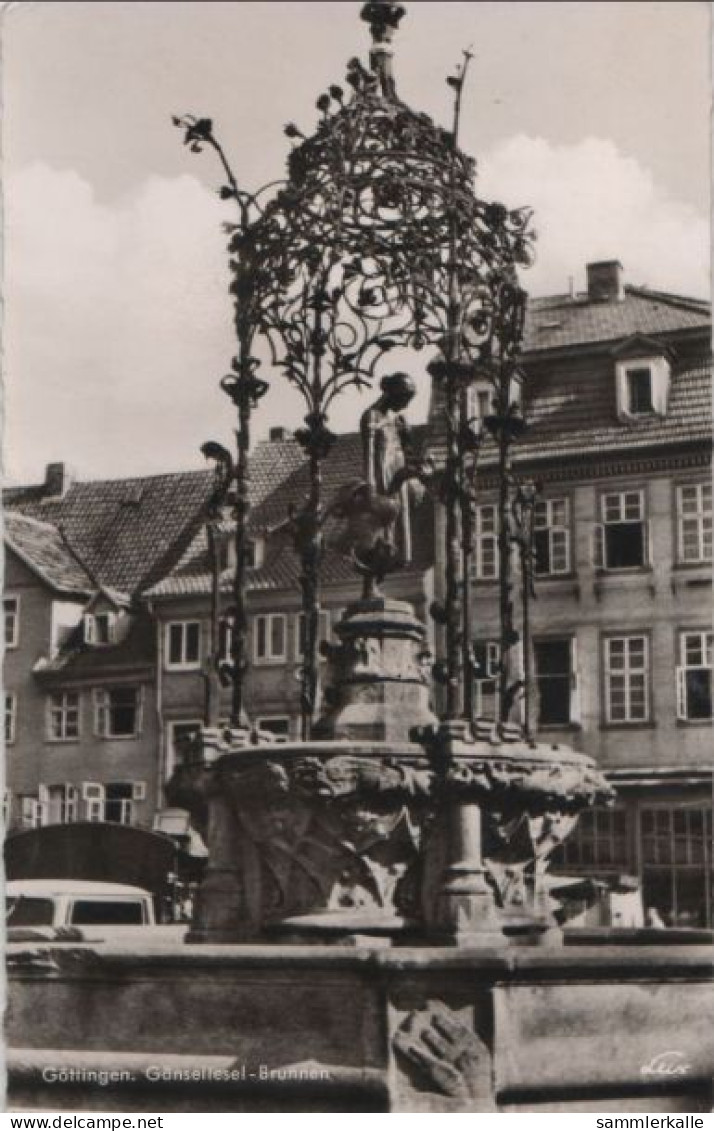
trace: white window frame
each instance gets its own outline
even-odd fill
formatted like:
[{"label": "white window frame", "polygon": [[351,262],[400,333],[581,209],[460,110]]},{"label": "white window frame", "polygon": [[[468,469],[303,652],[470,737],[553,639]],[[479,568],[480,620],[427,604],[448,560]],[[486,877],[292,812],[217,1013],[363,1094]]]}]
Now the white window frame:
[{"label": "white window frame", "polygon": [[[606,723],[613,726],[642,725],[649,724],[651,717],[650,688],[650,646],[649,637],[643,633],[633,633],[625,635],[609,636],[604,638],[604,667]],[[614,678],[622,678],[624,682],[624,717],[613,718],[612,694],[613,690],[612,682]],[[633,687],[633,677],[642,677],[644,711],[642,715],[634,715],[632,709]],[[631,645],[635,641],[643,641],[643,667],[632,666],[630,657]],[[623,666],[612,666],[612,645],[616,642],[623,642]]]},{"label": "white window frame", "polygon": [[265,729],[270,731],[270,726],[265,727],[264,724],[268,724],[278,722],[283,722],[287,724],[287,733],[283,736],[276,733],[276,740],[278,743],[285,742],[289,742],[291,738],[290,730],[291,726],[291,721],[290,716],[282,715],[263,715],[255,720],[255,725],[257,729]]},{"label": "white window frame", "polygon": [[[20,631],[20,597],[13,594],[4,594],[3,600],[4,604],[4,647],[6,651],[19,647]],[[8,624],[12,625],[12,631],[8,640]],[[7,609],[9,604],[15,607],[11,610]]]},{"label": "white window frame", "polygon": [[[138,737],[142,734],[144,689],[141,685],[118,685],[111,687],[94,688],[93,693],[94,719],[94,734],[98,737],[115,741],[130,740]],[[135,725],[132,733],[115,734],[108,730],[111,719],[110,697],[112,693],[120,690],[133,690],[136,696],[135,707]]]},{"label": "white window frame", "polygon": [[[546,571],[542,572],[536,571],[534,559],[534,572],[536,577],[543,578],[565,575],[571,573],[570,503],[570,499],[566,496],[537,500],[534,512],[534,531],[546,530],[548,535],[548,555],[550,568]],[[557,537],[562,537],[564,545],[563,553],[565,560],[564,568],[556,569],[552,568],[554,557],[554,545]],[[564,517],[563,522],[555,522],[554,515],[556,505],[564,507]],[[539,512],[545,514],[545,522],[539,524]]]},{"label": "white window frame", "polygon": [[91,782],[82,782],[81,793],[82,800],[85,806],[85,819],[90,822],[95,823],[104,821],[105,788],[103,783]]},{"label": "white window frame", "polygon": [[[107,611],[85,613],[82,618],[83,624],[83,638],[85,643],[97,647],[106,647],[116,642],[116,631],[117,617],[115,612]],[[106,624],[106,639],[99,639],[98,625],[101,622]]]},{"label": "white window frame", "polygon": [[[679,632],[679,664],[676,669],[677,717],[680,721],[700,723],[710,721],[713,716],[711,711],[713,686],[712,663],[712,651],[714,647],[714,631],[703,629],[686,629]],[[688,701],[687,674],[694,672],[709,672],[710,716],[693,716],[688,714]],[[689,648],[688,640],[698,640],[701,662],[696,664],[690,662],[688,654]]]},{"label": "white window frame", "polygon": [[[201,663],[202,639],[202,625],[200,620],[195,619],[168,621],[165,626],[164,654],[165,660],[165,671],[186,671],[200,669]],[[176,660],[171,660],[171,644],[172,632],[178,630],[180,659]],[[189,628],[196,628],[196,654],[194,658],[189,658]]]},{"label": "white window frame", "polygon": [[[478,580],[489,581],[497,581],[499,573],[498,518],[498,509],[495,503],[477,505],[475,516],[475,575]],[[493,572],[484,573],[484,549],[486,542],[492,546],[493,554]],[[493,524],[493,530],[483,531],[486,512],[490,512]]]},{"label": "white window frame", "polygon": [[[70,783],[62,783],[47,786],[46,813],[46,824],[67,824],[76,823],[79,818],[79,811],[80,791],[76,786]],[[59,807],[58,820],[54,819],[53,807]],[[52,796],[59,792],[59,796]]]},{"label": "white window frame", "polygon": [[[677,485],[677,533],[678,559],[681,563],[692,564],[712,562],[712,484],[705,482],[687,483]],[[695,524],[698,549],[697,556],[687,556],[685,549],[685,525],[688,521]],[[694,512],[685,513],[685,492],[695,491],[696,506]],[[707,491],[709,496],[707,505],[705,498]]]},{"label": "white window frame", "polygon": [[[47,741],[57,743],[78,741],[81,736],[81,712],[82,700],[80,691],[62,691],[49,693],[46,702],[46,731]],[[67,734],[67,726],[68,716],[72,711],[76,711],[76,734]],[[71,697],[76,698],[76,707],[71,707],[66,701]],[[54,733],[53,723],[57,719],[60,724],[58,734]],[[54,700],[60,700],[58,705]]]},{"label": "white window frame", "polygon": [[[652,563],[651,534],[650,525],[646,517],[646,504],[645,493],[642,488],[603,492],[600,497],[600,515],[601,521],[595,524],[594,531],[593,559],[596,568],[604,571],[617,573],[630,572],[647,568]],[[642,526],[642,563],[629,566],[609,565],[607,559],[607,543],[606,530],[611,527],[635,525],[637,522]],[[627,517],[628,498],[638,497],[639,518]],[[607,518],[608,500],[618,499],[618,510],[619,518]]]},{"label": "white window frame", "polygon": [[[329,610],[321,609],[319,613],[318,640],[318,657],[321,662],[326,658],[320,653],[320,642],[331,640],[331,620]],[[303,652],[301,648],[301,628],[305,616],[304,612],[299,612],[294,615],[293,636],[294,658],[296,662],[302,662],[303,658]]]},{"label": "white window frame", "polygon": [[36,828],[41,827],[46,823],[44,819],[44,806],[39,797],[27,795],[20,795],[20,822],[23,827],[28,828]]},{"label": "white window frame", "polygon": [[200,718],[182,719],[168,720],[166,731],[166,744],[165,777],[167,782],[170,779],[177,765],[176,732],[177,728],[182,727],[190,727],[198,731],[204,724]]},{"label": "white window frame", "polygon": [[[668,406],[670,379],[670,364],[666,357],[659,355],[645,355],[647,356],[623,358],[616,362],[616,393],[618,418],[623,421],[635,421],[647,419],[653,416],[666,416]],[[646,412],[633,412],[630,407],[630,375],[638,370],[648,370],[650,378],[650,389],[651,409]]]},{"label": "white window frame", "polygon": [[[253,648],[253,656],[254,664],[258,666],[279,664],[287,662],[287,613],[256,613],[253,617],[252,626]],[[282,622],[282,652],[272,652],[273,624],[276,620]],[[265,625],[265,638],[266,652],[261,655],[258,648],[259,642],[259,625],[262,621]]]},{"label": "white window frame", "polygon": [[[119,782],[109,782],[104,784],[104,821],[109,823],[125,825],[135,825],[136,812],[135,807],[137,800],[145,800],[145,782],[121,781]],[[109,806],[118,804],[120,817],[119,821],[110,820],[107,815]],[[120,788],[124,790],[129,790],[130,794],[128,797],[111,797],[109,792],[116,788]]]},{"label": "white window frame", "polygon": [[18,696],[16,692],[10,692],[6,691],[4,699],[4,742],[6,746],[14,744],[16,739],[17,721]]}]

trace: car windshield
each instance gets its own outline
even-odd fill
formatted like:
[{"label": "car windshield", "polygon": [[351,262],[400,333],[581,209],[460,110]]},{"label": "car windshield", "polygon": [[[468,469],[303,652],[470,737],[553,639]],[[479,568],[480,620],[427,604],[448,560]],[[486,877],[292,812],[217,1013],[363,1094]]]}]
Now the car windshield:
[{"label": "car windshield", "polygon": [[7,903],[6,922],[9,927],[21,927],[52,926],[54,906],[53,899],[20,896],[8,898]]},{"label": "car windshield", "polygon": [[75,900],[72,908],[71,923],[77,926],[100,925],[141,925],[144,921],[142,901],[136,900],[87,900]]}]

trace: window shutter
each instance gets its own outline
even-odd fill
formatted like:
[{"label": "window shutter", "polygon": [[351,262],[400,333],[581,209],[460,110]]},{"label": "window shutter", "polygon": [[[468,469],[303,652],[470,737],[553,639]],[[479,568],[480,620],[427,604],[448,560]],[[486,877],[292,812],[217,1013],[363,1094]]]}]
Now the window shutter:
[{"label": "window shutter", "polygon": [[146,798],[146,783],[142,781],[136,781],[132,783],[132,800],[138,802],[143,802]]},{"label": "window shutter", "polygon": [[76,822],[78,818],[78,814],[79,792],[76,786],[69,784],[65,784],[66,812],[66,816],[67,822]]},{"label": "window shutter", "polygon": [[141,736],[143,724],[144,702],[144,688],[143,685],[136,688],[136,712],[134,733],[136,737]]},{"label": "window shutter", "polygon": [[93,614],[84,614],[83,619],[83,638],[85,643],[93,643],[95,639],[95,622]]},{"label": "window shutter", "polygon": [[35,827],[38,802],[36,798],[27,796],[23,796],[21,800],[21,816],[22,824],[27,827]]},{"label": "window shutter", "polygon": [[598,569],[605,569],[605,531],[603,523],[596,523],[593,528],[593,565]]},{"label": "window shutter", "polygon": [[686,720],[688,716],[687,713],[687,669],[683,667],[677,667],[675,672],[676,680],[677,716],[678,720]]},{"label": "window shutter", "polygon": [[50,811],[50,793],[47,786],[43,784],[38,784],[38,799],[36,804],[39,823],[42,825],[49,823]]}]

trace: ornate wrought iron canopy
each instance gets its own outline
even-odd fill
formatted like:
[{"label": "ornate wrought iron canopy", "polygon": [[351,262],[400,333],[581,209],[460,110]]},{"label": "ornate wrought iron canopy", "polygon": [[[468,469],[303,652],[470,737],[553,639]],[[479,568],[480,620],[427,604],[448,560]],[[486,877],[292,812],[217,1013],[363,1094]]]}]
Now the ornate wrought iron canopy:
[{"label": "ornate wrought iron canopy", "polygon": [[[226,478],[226,456],[219,459],[221,481],[234,498],[237,553],[233,639],[234,725],[241,725],[243,675],[247,661],[245,604],[250,416],[265,387],[254,347],[259,338],[269,343],[273,365],[301,392],[306,408],[304,427],[295,432],[310,461],[310,490],[302,508],[291,515],[301,570],[306,636],[302,676],[303,734],[307,738],[317,699],[317,646],[324,522],[333,501],[323,499],[322,465],[336,439],[329,428],[329,409],[350,387],[368,386],[395,346],[429,350],[437,356],[428,368],[443,388],[446,463],[427,483],[446,507],[445,602],[434,614],[445,626],[446,718],[470,716],[471,659],[470,562],[473,545],[473,500],[480,438],[471,418],[469,388],[480,377],[492,384],[494,413],[486,423],[498,441],[504,490],[500,499],[502,540],[508,537],[509,448],[522,423],[511,399],[526,302],[515,271],[532,260],[531,212],[481,200],[475,192],[475,162],[458,148],[462,96],[470,55],[447,81],[454,92],[453,128],[445,130],[398,98],[392,63],[392,39],[406,8],[388,0],[373,0],[361,9],[373,36],[368,69],[356,57],[349,62],[344,86],[333,85],[316,100],[321,119],[310,137],[291,122],[285,132],[293,142],[286,180],[252,195],[239,187],[208,119],[175,118],[192,150],[213,147],[227,176],[221,195],[234,200],[239,214],[229,244],[238,349],[232,372],[221,384],[239,411],[238,450]],[[502,653],[510,649],[514,630],[507,610],[508,578],[502,582]],[[374,509],[375,488],[368,483],[365,507]],[[415,474],[428,481],[423,468],[409,467],[401,479]],[[502,553],[502,569],[508,570],[509,553]]]}]

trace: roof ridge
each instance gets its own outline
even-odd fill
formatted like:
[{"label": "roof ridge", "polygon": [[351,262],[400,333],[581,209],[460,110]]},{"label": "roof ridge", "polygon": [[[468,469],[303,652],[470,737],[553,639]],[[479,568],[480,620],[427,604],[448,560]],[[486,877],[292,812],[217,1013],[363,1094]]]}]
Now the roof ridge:
[{"label": "roof ridge", "polygon": [[662,301],[678,309],[685,309],[700,313],[711,311],[711,302],[706,299],[698,299],[692,296],[680,295],[651,288],[645,285],[625,284],[625,291],[643,298],[650,298]]}]

